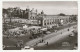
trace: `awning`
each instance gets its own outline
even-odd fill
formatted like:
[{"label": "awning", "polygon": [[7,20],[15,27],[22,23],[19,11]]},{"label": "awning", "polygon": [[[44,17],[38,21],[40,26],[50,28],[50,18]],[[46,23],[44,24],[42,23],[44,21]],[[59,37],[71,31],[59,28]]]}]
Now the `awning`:
[{"label": "awning", "polygon": [[42,28],[39,26],[32,26],[28,28],[36,28],[34,29]]},{"label": "awning", "polygon": [[47,31],[47,28],[43,28],[40,30],[44,31]]}]

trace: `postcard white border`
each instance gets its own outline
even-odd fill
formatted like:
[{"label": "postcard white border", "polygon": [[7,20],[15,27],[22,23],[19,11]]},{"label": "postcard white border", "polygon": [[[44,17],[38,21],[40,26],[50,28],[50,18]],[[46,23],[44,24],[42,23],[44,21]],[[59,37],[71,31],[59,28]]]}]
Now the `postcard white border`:
[{"label": "postcard white border", "polygon": [[[79,31],[80,27],[80,1],[78,0],[0,0],[0,52],[45,52],[43,51],[48,52],[80,52],[80,29]],[[78,50],[2,50],[2,2],[5,1],[78,1]]]}]

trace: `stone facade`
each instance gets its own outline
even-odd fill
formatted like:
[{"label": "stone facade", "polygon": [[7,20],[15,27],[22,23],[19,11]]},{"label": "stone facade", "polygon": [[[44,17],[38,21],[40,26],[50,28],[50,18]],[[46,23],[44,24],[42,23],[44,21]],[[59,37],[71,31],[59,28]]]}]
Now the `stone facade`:
[{"label": "stone facade", "polygon": [[40,19],[42,23],[41,27],[42,26],[45,27],[49,27],[62,25],[69,23],[71,18],[73,18],[69,15],[62,16],[58,15],[47,15],[43,13],[41,15],[40,13],[38,17],[42,19]]},{"label": "stone facade", "polygon": [[[69,15],[62,16],[58,15],[48,15],[44,14],[43,10],[41,13],[37,13],[37,9],[35,10],[34,11],[34,7],[31,11],[28,7],[26,10],[22,10],[19,8],[12,8],[14,9],[10,8],[9,7],[8,11],[12,10],[13,12],[14,14],[15,12],[14,16],[18,16],[19,17],[20,15],[21,19],[24,18],[28,20],[29,22],[29,20],[33,22],[32,24],[37,24],[39,26],[46,27],[50,26],[49,27],[55,26],[62,25],[69,23],[71,20],[72,18],[73,20],[73,16]],[[4,17],[7,16],[9,15],[4,15]]]}]

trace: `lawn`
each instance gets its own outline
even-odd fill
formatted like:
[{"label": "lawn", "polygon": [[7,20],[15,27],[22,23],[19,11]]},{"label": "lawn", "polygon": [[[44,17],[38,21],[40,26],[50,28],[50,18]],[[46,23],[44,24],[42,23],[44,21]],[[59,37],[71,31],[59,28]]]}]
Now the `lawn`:
[{"label": "lawn", "polygon": [[24,35],[26,36],[14,37],[9,38],[3,37],[3,45],[8,46],[14,46],[15,45],[17,41],[22,40],[24,45],[27,41],[32,40],[30,39],[29,38],[30,35]]}]

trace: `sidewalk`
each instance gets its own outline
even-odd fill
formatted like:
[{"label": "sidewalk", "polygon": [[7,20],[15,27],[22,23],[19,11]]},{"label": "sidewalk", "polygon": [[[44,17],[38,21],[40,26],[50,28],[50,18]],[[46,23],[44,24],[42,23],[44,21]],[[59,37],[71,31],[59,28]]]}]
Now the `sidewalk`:
[{"label": "sidewalk", "polygon": [[31,46],[37,45],[35,44],[37,43],[41,40],[42,40],[41,36],[40,38],[37,38],[30,41],[26,43],[26,45]]}]

